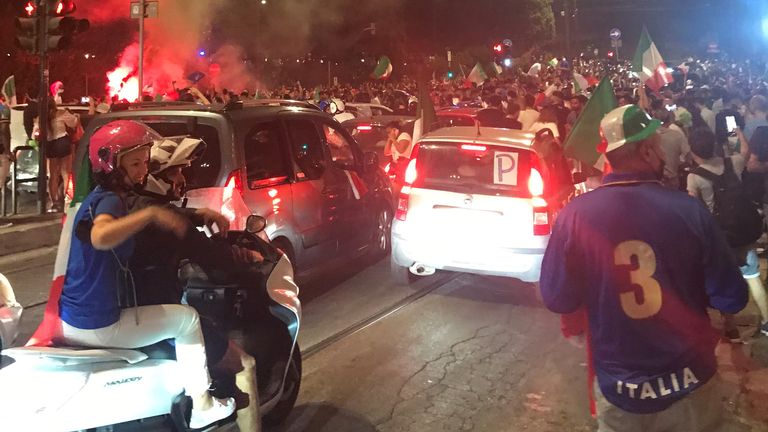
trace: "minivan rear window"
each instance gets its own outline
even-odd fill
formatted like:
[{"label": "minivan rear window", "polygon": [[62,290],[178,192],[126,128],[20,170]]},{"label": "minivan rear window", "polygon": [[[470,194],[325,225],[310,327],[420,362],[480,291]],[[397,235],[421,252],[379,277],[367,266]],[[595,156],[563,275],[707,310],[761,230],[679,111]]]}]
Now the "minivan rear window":
[{"label": "minivan rear window", "polygon": [[414,186],[424,188],[465,193],[496,195],[530,196],[527,183],[530,174],[531,158],[531,150],[469,143],[439,142],[421,143],[416,158],[417,177]]},{"label": "minivan rear window", "polygon": [[[204,140],[207,146],[205,151],[201,157],[193,161],[192,165],[184,170],[188,189],[193,189],[217,186],[218,177],[221,167],[221,154],[218,130],[212,126],[199,123],[195,125],[195,132],[193,136]],[[147,124],[163,136],[179,136],[190,135],[189,128],[187,122],[162,122],[146,120]]]}]

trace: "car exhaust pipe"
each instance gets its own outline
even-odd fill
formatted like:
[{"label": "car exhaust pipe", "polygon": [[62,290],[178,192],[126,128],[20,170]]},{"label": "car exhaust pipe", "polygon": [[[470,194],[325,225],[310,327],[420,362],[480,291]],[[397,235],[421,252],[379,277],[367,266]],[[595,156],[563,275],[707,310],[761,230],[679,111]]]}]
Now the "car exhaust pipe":
[{"label": "car exhaust pipe", "polygon": [[427,266],[423,264],[419,263],[414,263],[408,270],[413,274],[419,276],[429,276],[435,274],[435,268]]}]

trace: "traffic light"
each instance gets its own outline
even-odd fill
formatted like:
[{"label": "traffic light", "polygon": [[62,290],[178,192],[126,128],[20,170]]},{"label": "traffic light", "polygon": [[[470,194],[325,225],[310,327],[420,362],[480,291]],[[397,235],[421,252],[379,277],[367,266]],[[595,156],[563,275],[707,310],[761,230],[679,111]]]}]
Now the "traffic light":
[{"label": "traffic light", "polygon": [[79,19],[68,16],[76,11],[76,6],[73,0],[58,0],[51,11],[55,16],[48,18],[46,40],[48,50],[51,51],[66,49],[71,45],[73,37],[77,34],[87,31],[90,25],[88,19]]},{"label": "traffic light", "polygon": [[37,53],[38,27],[37,9],[33,1],[28,1],[24,8],[24,15],[15,19],[15,26],[17,30],[16,45],[21,48],[31,53]]},{"label": "traffic light", "polygon": [[454,72],[449,70],[447,73],[447,77],[449,80],[453,79],[455,75],[454,76]]},{"label": "traffic light", "polygon": [[614,51],[609,51],[607,52],[607,56],[609,59],[613,59],[615,55]]},{"label": "traffic light", "polygon": [[501,54],[503,51],[503,45],[500,43],[496,43],[498,44],[493,45],[493,50],[496,55]]}]

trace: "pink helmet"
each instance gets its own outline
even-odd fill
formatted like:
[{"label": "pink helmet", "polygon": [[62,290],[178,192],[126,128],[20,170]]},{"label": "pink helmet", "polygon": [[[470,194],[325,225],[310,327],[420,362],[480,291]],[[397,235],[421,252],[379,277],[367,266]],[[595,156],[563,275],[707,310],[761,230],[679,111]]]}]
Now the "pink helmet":
[{"label": "pink helmet", "polygon": [[102,126],[91,136],[89,144],[89,157],[91,164],[91,168],[94,173],[111,173],[118,164],[118,156],[122,153],[139,147],[153,144],[155,140],[161,140],[162,136],[154,130],[142,123],[131,120],[116,120]]}]

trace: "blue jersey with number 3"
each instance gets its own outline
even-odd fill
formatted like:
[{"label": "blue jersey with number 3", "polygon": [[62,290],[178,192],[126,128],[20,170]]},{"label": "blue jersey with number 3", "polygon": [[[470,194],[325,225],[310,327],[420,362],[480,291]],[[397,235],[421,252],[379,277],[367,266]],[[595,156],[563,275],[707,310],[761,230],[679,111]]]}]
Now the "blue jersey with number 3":
[{"label": "blue jersey with number 3", "polygon": [[729,313],[739,312],[747,303],[747,287],[721,231],[709,211],[697,200],[681,192],[667,189],[647,174],[612,174],[607,176],[603,186],[572,201],[558,216],[543,260],[540,284],[543,300],[549,309],[558,313],[568,313],[587,307],[594,365],[601,391],[608,401],[622,409],[635,413],[651,413],[663,410],[709,380],[717,369],[714,351],[719,335],[711,326],[707,306]]}]

